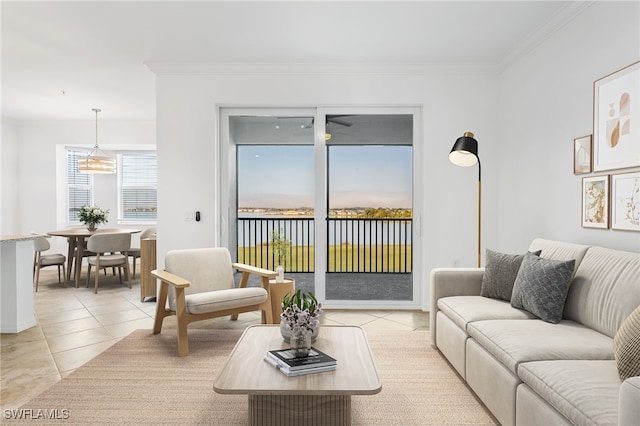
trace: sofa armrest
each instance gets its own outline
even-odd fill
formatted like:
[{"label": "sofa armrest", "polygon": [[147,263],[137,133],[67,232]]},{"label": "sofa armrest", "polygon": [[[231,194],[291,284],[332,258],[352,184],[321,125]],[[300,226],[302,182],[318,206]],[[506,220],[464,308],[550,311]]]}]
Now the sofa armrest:
[{"label": "sofa armrest", "polygon": [[627,379],[621,384],[619,392],[619,410],[618,424],[621,426],[636,424],[640,418],[640,376],[636,376]]},{"label": "sofa armrest", "polygon": [[435,347],[436,341],[436,315],[438,311],[437,303],[440,298],[451,296],[476,295],[480,295],[482,280],[484,273],[484,268],[436,268],[431,271],[430,278],[430,326],[432,342]]}]

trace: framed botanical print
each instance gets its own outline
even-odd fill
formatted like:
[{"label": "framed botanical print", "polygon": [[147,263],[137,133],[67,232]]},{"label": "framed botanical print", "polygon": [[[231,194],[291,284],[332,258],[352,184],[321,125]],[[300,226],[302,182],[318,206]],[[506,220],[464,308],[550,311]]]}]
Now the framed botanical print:
[{"label": "framed botanical print", "polygon": [[640,166],[640,61],[639,61],[594,82],[593,153],[593,171],[609,170]]},{"label": "framed botanical print", "polygon": [[609,175],[602,176],[584,177],[582,180],[582,226],[590,228],[609,229]]},{"label": "framed botanical print", "polygon": [[592,135],[589,135],[574,139],[573,162],[574,166],[573,173],[576,175],[590,173],[592,170]]},{"label": "framed botanical print", "polygon": [[636,231],[640,231],[640,172],[617,174],[611,176],[612,196],[611,204],[612,229]]}]

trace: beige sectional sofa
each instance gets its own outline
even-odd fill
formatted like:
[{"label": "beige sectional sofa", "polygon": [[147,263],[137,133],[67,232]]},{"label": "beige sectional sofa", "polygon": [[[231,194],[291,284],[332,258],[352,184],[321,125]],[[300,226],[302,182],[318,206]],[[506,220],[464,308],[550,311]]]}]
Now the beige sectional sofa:
[{"label": "beige sectional sofa", "polygon": [[431,319],[432,341],[502,425],[640,425],[640,376],[621,381],[614,353],[614,337],[623,323],[640,305],[640,254],[590,246],[536,239],[529,248],[530,252],[541,250],[540,258],[562,261],[576,260],[561,319],[557,324],[545,322],[526,310],[513,308],[509,301],[480,296],[485,268],[439,268],[431,272]]}]

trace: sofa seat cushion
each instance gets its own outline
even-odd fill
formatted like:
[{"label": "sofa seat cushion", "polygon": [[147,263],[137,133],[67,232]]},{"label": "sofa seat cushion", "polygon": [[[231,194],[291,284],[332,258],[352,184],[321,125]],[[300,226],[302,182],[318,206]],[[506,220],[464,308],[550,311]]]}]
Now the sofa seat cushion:
[{"label": "sofa seat cushion", "polygon": [[614,360],[613,343],[611,338],[572,321],[564,320],[557,324],[553,324],[538,320],[525,321],[519,320],[490,320],[469,323],[467,329],[468,334],[516,375],[519,363],[532,361],[555,360],[578,360],[582,359],[599,360]]},{"label": "sofa seat cushion", "polygon": [[618,404],[620,384],[617,374],[616,361],[602,360],[560,360],[558,361],[549,361],[529,362],[521,364],[518,370],[520,378],[542,398],[576,425],[618,425]]},{"label": "sofa seat cushion", "polygon": [[513,308],[508,301],[499,300],[480,296],[453,296],[438,299],[438,308],[444,313],[457,325],[463,330],[467,330],[467,324],[471,322],[483,320],[508,319],[523,320],[536,318],[534,315],[526,311]]},{"label": "sofa seat cushion", "polygon": [[[185,300],[187,313],[196,314],[215,312],[247,306],[258,305],[267,300],[267,293],[265,289],[261,287],[249,287],[247,288],[238,288],[213,291],[186,295]],[[176,310],[175,299],[170,309]]]}]

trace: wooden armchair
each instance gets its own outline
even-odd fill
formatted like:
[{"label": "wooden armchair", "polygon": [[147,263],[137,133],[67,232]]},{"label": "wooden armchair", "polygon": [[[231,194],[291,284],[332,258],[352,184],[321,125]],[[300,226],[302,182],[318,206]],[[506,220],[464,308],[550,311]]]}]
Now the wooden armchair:
[{"label": "wooden armchair", "polygon": [[[262,310],[262,323],[272,323],[272,312],[268,279],[276,276],[277,272],[232,262],[227,248],[205,248],[168,251],[165,257],[165,270],[152,270],[151,274],[162,281],[158,297],[153,333],[160,334],[164,317],[177,315],[178,352],[179,356],[185,356],[189,354],[187,331],[188,324],[192,322],[230,315],[234,321],[239,313]],[[262,287],[246,287],[250,274],[261,276]],[[243,272],[239,287],[234,286],[233,269]]]}]

